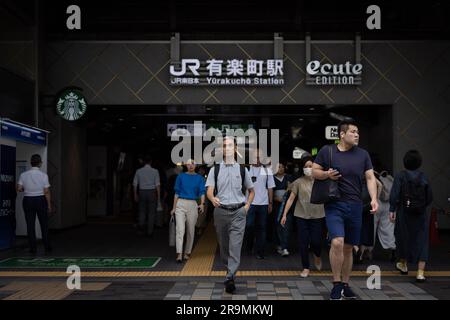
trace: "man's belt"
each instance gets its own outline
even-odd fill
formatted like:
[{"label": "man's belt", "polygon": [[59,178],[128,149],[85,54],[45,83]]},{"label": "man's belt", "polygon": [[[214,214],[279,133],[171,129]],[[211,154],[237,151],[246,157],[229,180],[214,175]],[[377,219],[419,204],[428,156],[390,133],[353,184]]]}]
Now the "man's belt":
[{"label": "man's belt", "polygon": [[245,203],[239,203],[241,204],[226,205],[222,205],[222,204],[218,207],[225,210],[234,211],[239,209],[243,207],[244,205],[245,207]]}]

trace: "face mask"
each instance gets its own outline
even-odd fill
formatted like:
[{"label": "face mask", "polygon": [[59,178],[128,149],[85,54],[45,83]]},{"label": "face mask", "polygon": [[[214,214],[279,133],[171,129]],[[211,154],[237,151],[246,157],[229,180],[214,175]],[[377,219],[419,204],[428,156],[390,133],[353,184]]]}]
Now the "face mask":
[{"label": "face mask", "polygon": [[307,176],[312,176],[312,168],[303,168],[304,175]]}]

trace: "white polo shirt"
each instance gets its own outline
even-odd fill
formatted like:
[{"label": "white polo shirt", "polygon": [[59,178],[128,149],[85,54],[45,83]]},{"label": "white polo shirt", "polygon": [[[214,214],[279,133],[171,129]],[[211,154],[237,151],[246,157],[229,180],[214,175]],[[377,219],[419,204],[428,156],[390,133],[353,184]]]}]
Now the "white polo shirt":
[{"label": "white polo shirt", "polygon": [[259,167],[251,166],[249,172],[251,178],[253,177],[257,178],[255,182],[253,182],[255,194],[254,199],[252,203],[254,205],[268,205],[269,203],[268,193],[268,189],[266,189],[266,181],[267,183],[267,188],[274,188],[275,184],[272,172],[270,168],[265,168],[262,166]]},{"label": "white polo shirt", "polygon": [[44,188],[49,188],[50,186],[48,178],[48,175],[43,172],[37,167],[33,167],[27,171],[22,173],[19,178],[18,184],[24,188],[24,196],[34,197],[39,196],[44,196]]}]

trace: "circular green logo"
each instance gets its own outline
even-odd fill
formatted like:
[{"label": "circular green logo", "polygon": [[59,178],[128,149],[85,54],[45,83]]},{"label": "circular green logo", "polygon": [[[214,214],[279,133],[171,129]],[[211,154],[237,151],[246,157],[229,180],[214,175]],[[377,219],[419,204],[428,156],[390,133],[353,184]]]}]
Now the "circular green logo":
[{"label": "circular green logo", "polygon": [[63,92],[59,98],[57,104],[56,109],[58,114],[63,118],[70,121],[74,121],[77,120],[83,116],[87,109],[87,104],[83,95],[79,91],[75,90],[68,90]]}]

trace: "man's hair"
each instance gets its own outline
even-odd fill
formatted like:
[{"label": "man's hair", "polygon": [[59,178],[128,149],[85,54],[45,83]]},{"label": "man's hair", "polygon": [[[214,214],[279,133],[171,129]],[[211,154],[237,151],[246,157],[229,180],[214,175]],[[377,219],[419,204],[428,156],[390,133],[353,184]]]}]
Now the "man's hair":
[{"label": "man's hair", "polygon": [[403,160],[404,166],[407,170],[416,170],[421,167],[422,161],[422,157],[420,153],[416,150],[410,150],[405,153]]},{"label": "man's hair", "polygon": [[237,145],[236,138],[235,136],[224,136],[223,138],[223,142],[225,142],[225,140],[232,140],[235,146]]},{"label": "man's hair", "polygon": [[338,124],[338,133],[339,137],[341,132],[342,132],[346,133],[348,130],[350,125],[352,125],[358,127],[358,125],[354,119],[350,118],[345,118],[347,119],[341,120]]},{"label": "man's hair", "polygon": [[30,162],[32,167],[35,167],[41,164],[42,163],[41,156],[38,154],[33,154],[31,157]]},{"label": "man's hair", "polygon": [[150,164],[152,161],[152,159],[150,155],[146,155],[144,158],[145,163]]}]

